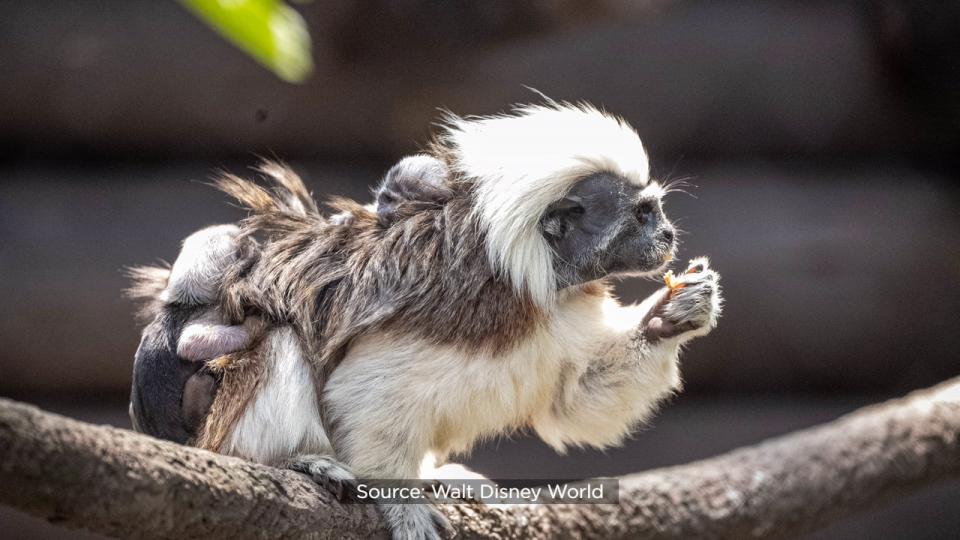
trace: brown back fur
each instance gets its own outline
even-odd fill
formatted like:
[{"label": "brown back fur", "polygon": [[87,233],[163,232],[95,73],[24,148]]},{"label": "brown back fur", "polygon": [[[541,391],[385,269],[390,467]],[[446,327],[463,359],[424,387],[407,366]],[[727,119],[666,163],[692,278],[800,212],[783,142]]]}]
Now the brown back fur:
[{"label": "brown back fur", "polygon": [[251,350],[224,356],[213,360],[207,363],[207,369],[221,378],[212,404],[195,438],[191,444],[197,447],[213,451],[219,451],[241,416],[248,406],[265,374],[266,368],[262,360],[259,347],[262,342],[258,342]]},{"label": "brown back fur", "polygon": [[292,324],[296,329],[320,373],[329,373],[354,338],[367,332],[388,330],[419,337],[433,343],[453,345],[467,350],[486,349],[497,354],[527,336],[543,317],[531,299],[515,293],[511,286],[493,273],[488,262],[482,233],[471,215],[470,184],[453,182],[454,196],[443,204],[406,212],[400,207],[401,218],[387,227],[378,222],[376,214],[353,200],[335,199],[329,204],[335,212],[349,212],[354,218],[336,224],[322,217],[297,174],[280,164],[268,164],[261,168],[274,182],[271,190],[234,176],[225,176],[216,185],[251,210],[251,215],[241,223],[245,235],[266,235],[260,258],[249,270],[229,276],[225,284],[223,304],[234,319],[252,308],[277,324]]}]

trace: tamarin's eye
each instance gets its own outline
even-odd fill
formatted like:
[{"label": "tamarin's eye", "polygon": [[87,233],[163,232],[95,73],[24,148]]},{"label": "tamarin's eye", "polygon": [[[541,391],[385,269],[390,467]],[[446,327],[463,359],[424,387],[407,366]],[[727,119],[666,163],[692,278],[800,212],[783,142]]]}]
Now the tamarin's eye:
[{"label": "tamarin's eye", "polygon": [[638,206],[636,210],[636,214],[641,223],[646,223],[650,218],[656,210],[656,204],[652,201],[642,201]]}]

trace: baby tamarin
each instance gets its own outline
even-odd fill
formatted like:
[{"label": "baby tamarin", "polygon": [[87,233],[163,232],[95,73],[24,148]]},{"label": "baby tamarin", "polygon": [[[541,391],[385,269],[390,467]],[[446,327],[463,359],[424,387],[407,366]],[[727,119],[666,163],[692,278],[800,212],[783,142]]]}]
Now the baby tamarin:
[{"label": "baby tamarin", "polygon": [[[248,348],[262,327],[259,317],[248,316],[241,325],[229,325],[218,307],[222,277],[234,263],[249,264],[257,255],[257,245],[251,238],[238,239],[240,229],[234,225],[219,225],[203,229],[188,237],[169,273],[161,268],[139,267],[130,272],[136,283],[129,293],[145,302],[148,321],[135,357],[133,389],[131,394],[130,417],[135,429],[157,437],[184,443],[192,438],[208,411],[217,389],[217,375],[205,367],[205,361]],[[413,211],[441,203],[450,194],[443,184],[448,173],[443,163],[429,156],[417,155],[403,159],[389,170],[375,192],[375,202],[372,207],[385,227]],[[349,220],[351,215],[339,215],[336,219]]]},{"label": "baby tamarin", "polygon": [[216,376],[204,367],[206,361],[247,348],[255,338],[261,325],[259,318],[250,315],[239,325],[228,324],[218,306],[220,282],[225,272],[242,257],[251,258],[256,254],[256,245],[251,239],[237,239],[240,229],[234,225],[218,225],[203,229],[188,237],[171,269],[134,268],[131,272],[136,284],[128,291],[130,295],[147,301],[143,314],[149,318],[135,356],[130,409],[130,417],[135,430],[184,444],[192,438],[207,412],[216,390]]}]

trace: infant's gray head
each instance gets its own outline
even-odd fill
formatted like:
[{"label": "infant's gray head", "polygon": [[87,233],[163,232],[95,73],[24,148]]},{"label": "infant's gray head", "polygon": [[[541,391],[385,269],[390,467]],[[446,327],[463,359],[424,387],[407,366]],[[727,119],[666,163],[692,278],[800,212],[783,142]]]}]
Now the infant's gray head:
[{"label": "infant's gray head", "polygon": [[447,183],[449,172],[445,164],[433,156],[420,154],[404,158],[389,170],[375,194],[378,218],[385,227],[399,219],[404,213],[414,212],[421,208],[441,204],[451,197],[451,191]]},{"label": "infant's gray head", "polygon": [[161,296],[164,302],[191,305],[216,303],[218,293],[223,274],[231,264],[237,260],[238,252],[236,239],[241,230],[235,225],[227,224],[208,227],[194,233],[184,240],[180,254],[172,266],[167,286]]}]

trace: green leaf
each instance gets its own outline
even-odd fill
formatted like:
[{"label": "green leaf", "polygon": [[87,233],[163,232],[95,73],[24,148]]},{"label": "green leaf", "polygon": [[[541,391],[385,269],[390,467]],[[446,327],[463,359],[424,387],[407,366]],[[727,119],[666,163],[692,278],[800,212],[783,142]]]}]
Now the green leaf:
[{"label": "green leaf", "polygon": [[295,10],[280,0],[179,0],[183,5],[227,39],[286,81],[295,83],[304,81],[312,72],[311,40],[305,21]]}]

